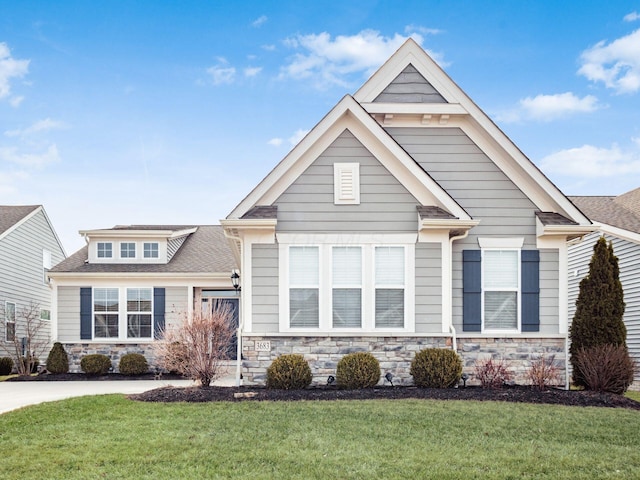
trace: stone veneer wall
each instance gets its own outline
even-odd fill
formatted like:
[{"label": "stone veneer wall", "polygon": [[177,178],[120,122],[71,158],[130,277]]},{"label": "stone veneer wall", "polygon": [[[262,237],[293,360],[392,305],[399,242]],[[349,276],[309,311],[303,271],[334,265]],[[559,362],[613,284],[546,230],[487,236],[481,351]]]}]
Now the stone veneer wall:
[{"label": "stone veneer wall", "polygon": [[152,371],[155,366],[155,357],[154,344],[150,343],[138,344],[108,344],[86,343],[63,343],[69,359],[69,367],[71,373],[81,373],[80,362],[83,357],[90,354],[103,354],[110,357],[115,372],[118,372],[118,367],[120,359],[123,355],[130,353],[138,353],[144,355]]},{"label": "stone veneer wall", "polygon": [[[293,353],[302,354],[311,366],[314,385],[325,385],[329,375],[335,375],[338,361],[346,354],[356,352],[370,352],[379,360],[382,374],[380,384],[384,384],[384,376],[388,371],[393,374],[395,385],[411,385],[413,381],[409,371],[415,352],[427,348],[451,348],[451,337],[262,337],[251,337],[243,339],[243,383],[247,385],[263,385],[266,381],[266,370],[273,360],[280,355]],[[549,359],[553,354],[561,375],[561,385],[564,385],[565,365],[564,338],[532,338],[515,339],[497,338],[458,339],[457,346],[463,361],[463,371],[470,375],[469,385],[478,384],[473,375],[475,362],[487,358],[504,359],[514,374],[514,381],[518,384],[527,384],[526,371],[532,360],[543,354]],[[260,341],[270,341],[271,351],[255,351],[255,344]]]}]

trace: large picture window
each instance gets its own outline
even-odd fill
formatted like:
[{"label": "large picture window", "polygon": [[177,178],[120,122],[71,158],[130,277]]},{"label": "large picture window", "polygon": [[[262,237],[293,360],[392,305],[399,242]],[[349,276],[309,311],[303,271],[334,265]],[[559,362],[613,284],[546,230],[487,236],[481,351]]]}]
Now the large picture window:
[{"label": "large picture window", "polygon": [[333,328],[361,328],[362,322],[362,248],[357,246],[334,246],[332,254],[332,300]]},{"label": "large picture window", "polygon": [[375,247],[375,328],[394,327],[400,327],[404,325],[405,262],[404,247],[390,247]]},{"label": "large picture window", "polygon": [[295,327],[319,327],[319,250],[317,246],[291,246],[289,253],[289,310],[290,326]]},{"label": "large picture window", "polygon": [[484,330],[517,330],[519,326],[518,318],[519,304],[518,298],[520,285],[520,266],[519,250],[483,250],[483,259],[482,263],[483,271],[482,277],[483,283],[483,308]]},{"label": "large picture window", "polygon": [[117,338],[119,334],[119,292],[117,288],[96,288],[94,291],[93,301],[94,337],[99,338]]}]

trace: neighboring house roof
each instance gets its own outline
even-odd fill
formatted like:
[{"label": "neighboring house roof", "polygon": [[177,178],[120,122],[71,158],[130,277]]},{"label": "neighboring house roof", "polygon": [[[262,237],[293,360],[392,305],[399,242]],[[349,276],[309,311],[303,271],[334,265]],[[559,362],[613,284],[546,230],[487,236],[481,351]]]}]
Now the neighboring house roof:
[{"label": "neighboring house roof", "polygon": [[0,236],[12,227],[18,223],[35,210],[41,207],[40,205],[31,205],[27,206],[0,206]]},{"label": "neighboring house roof", "polygon": [[539,212],[535,212],[537,217],[543,225],[577,225],[577,223],[557,213],[553,212]]},{"label": "neighboring house roof", "polygon": [[255,206],[240,218],[247,219],[277,219],[277,206]]},{"label": "neighboring house roof", "polygon": [[640,187],[619,196],[569,196],[570,200],[592,220],[602,224],[613,226],[636,234],[640,234]]},{"label": "neighboring house roof", "polygon": [[112,230],[182,230],[190,228],[196,228],[195,232],[190,234],[177,252],[167,264],[123,264],[87,263],[88,255],[88,246],[86,246],[53,268],[49,273],[75,273],[79,274],[90,273],[188,273],[226,273],[238,268],[221,226],[139,226],[116,226]]}]

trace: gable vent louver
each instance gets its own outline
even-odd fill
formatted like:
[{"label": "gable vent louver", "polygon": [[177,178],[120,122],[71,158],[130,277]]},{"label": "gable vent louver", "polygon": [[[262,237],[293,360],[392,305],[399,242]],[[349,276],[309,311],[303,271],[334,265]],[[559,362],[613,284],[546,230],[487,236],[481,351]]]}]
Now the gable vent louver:
[{"label": "gable vent louver", "polygon": [[334,163],[334,204],[360,204],[359,163]]}]

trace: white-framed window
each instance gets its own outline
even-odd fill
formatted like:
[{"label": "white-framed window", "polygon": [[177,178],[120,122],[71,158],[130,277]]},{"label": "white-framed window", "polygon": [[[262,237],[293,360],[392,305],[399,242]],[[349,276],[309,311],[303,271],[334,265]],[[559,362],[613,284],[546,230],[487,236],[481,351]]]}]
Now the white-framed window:
[{"label": "white-framed window", "polygon": [[512,331],[516,332],[520,330],[520,264],[520,249],[482,249],[482,307],[483,331]]},{"label": "white-framed window", "polygon": [[375,328],[387,328],[391,327],[400,328],[404,326],[405,284],[405,256],[404,247],[398,246],[375,246]]},{"label": "white-framed window", "polygon": [[113,256],[113,246],[111,242],[97,242],[97,257],[100,258],[112,258]]},{"label": "white-framed window", "polygon": [[153,321],[152,314],[152,303],[153,293],[151,288],[127,288],[127,301],[126,305],[127,311],[127,338],[151,338]]},{"label": "white-framed window", "polygon": [[281,234],[279,238],[280,266],[280,331],[365,332],[409,332],[414,330],[415,246],[415,237],[401,234],[388,236],[393,240],[408,242],[401,244],[379,244],[385,235],[353,235],[357,238],[365,241],[331,242],[334,238],[342,241],[343,235],[302,235],[302,239],[320,237],[320,243],[305,245],[285,242],[290,238],[295,241],[300,235]]},{"label": "white-framed window", "polygon": [[136,243],[134,242],[121,242],[120,245],[120,258],[135,258],[136,256]]},{"label": "white-framed window", "polygon": [[108,288],[93,288],[93,339],[153,339],[153,288],[138,288],[110,287]]},{"label": "white-framed window", "polygon": [[362,324],[362,246],[332,246],[332,328],[360,328]]},{"label": "white-framed window", "polygon": [[291,327],[311,328],[319,326],[319,281],[320,275],[319,246],[291,246],[289,250],[289,319]]},{"label": "white-framed window", "polygon": [[144,242],[143,247],[143,254],[144,258],[158,258],[159,256],[159,244],[156,242]]},{"label": "white-framed window", "polygon": [[16,321],[16,303],[6,301],[5,304],[5,341],[9,342],[13,342],[15,339],[16,329],[15,331]]},{"label": "white-framed window", "polygon": [[41,309],[40,312],[40,319],[42,320],[49,321],[51,318],[51,314],[50,310],[46,309]]},{"label": "white-framed window", "polygon": [[118,338],[119,334],[119,288],[94,288],[93,293],[93,321],[94,319],[93,332],[94,338]]}]

